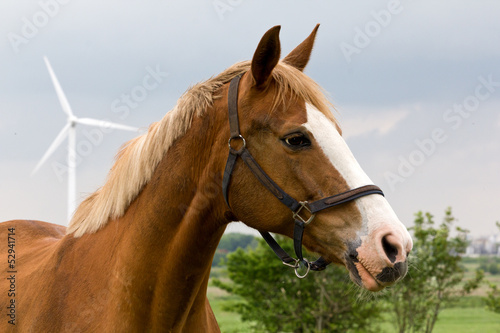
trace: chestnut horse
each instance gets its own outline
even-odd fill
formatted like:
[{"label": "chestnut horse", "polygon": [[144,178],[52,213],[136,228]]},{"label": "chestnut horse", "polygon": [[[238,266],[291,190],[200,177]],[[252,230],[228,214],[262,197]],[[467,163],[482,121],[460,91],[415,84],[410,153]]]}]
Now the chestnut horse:
[{"label": "chestnut horse", "polygon": [[[303,73],[313,47],[317,28],[284,59],[280,60],[279,26],[272,28],[263,36],[251,60],[235,64],[220,74],[189,89],[179,100],[176,106],[144,134],[128,142],[120,151],[104,185],[80,204],[68,228],[39,221],[20,220],[1,223],[1,251],[3,257],[0,302],[2,310],[0,331],[15,330],[26,332],[218,332],[219,328],[206,296],[211,264],[218,243],[228,223],[240,220],[254,229],[293,237],[294,222],[291,212],[259,180],[241,158],[235,161],[225,203],[222,182],[227,159],[230,130],[228,118],[228,93],[230,80],[241,75],[236,103],[241,135],[245,138],[245,147],[269,177],[293,199],[314,201],[372,183],[356,161],[342,138],[340,129],[330,110],[331,106],[318,85]],[[368,290],[376,291],[394,283],[407,273],[406,258],[412,247],[412,239],[382,195],[367,195],[321,211],[303,231],[302,241],[305,247],[321,255],[324,261],[347,266],[353,281]],[[241,149],[242,141],[230,143],[232,150]],[[13,259],[7,268],[7,253]]]}]

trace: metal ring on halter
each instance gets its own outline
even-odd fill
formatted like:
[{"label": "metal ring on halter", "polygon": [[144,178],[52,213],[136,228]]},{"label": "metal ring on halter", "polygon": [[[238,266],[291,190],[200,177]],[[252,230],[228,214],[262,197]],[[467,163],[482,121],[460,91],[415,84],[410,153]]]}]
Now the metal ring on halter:
[{"label": "metal ring on halter", "polygon": [[[242,152],[246,147],[246,141],[242,135],[237,135],[239,136],[230,137],[228,141],[228,145],[231,152],[236,153],[236,154]],[[234,149],[231,145],[231,143],[233,139],[241,139],[243,144],[241,148],[238,150]]]},{"label": "metal ring on halter", "polygon": [[[305,259],[299,260],[297,258],[297,263],[295,269],[294,268],[296,276],[301,279],[306,277],[307,276],[309,272],[311,267],[310,263],[307,259],[303,258]],[[306,272],[302,275],[299,272],[298,274],[298,269],[300,266],[300,262],[306,263],[305,264],[307,268]]]}]

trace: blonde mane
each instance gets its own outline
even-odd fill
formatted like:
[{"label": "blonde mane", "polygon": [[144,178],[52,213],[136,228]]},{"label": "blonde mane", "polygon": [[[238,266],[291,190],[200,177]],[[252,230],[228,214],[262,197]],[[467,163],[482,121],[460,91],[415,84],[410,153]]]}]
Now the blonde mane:
[{"label": "blonde mane", "polygon": [[[220,74],[187,90],[178,101],[175,107],[158,122],[152,124],[146,133],[130,141],[123,146],[117,155],[115,163],[109,173],[106,183],[99,189],[84,200],[77,209],[67,229],[67,233],[79,237],[86,233],[91,233],[95,232],[105,225],[109,220],[116,219],[124,215],[131,202],[138,196],[143,188],[149,181],[159,163],[168,151],[169,147],[190,128],[193,117],[202,115],[213,103],[214,99],[219,98],[216,94],[217,90],[236,76],[244,73],[250,69],[250,61],[243,61],[232,66]],[[275,104],[284,100],[288,92],[292,92],[300,98],[313,105],[327,116],[334,120],[330,110],[331,105],[319,86],[311,79],[300,71],[283,62],[279,62],[272,72],[278,88]]]}]

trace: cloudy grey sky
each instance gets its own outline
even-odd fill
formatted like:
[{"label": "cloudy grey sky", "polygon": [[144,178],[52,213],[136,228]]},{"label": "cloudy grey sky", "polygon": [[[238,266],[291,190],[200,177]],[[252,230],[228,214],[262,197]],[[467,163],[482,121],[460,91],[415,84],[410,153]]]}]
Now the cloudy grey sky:
[{"label": "cloudy grey sky", "polygon": [[[175,105],[177,98],[191,85],[218,73],[233,63],[250,58],[262,34],[272,26],[280,24],[282,48],[284,55],[305,38],[317,23],[321,23],[314,51],[306,72],[330,94],[347,141],[361,165],[376,184],[383,188],[390,203],[405,224],[411,227],[415,211],[429,211],[441,220],[445,207],[452,206],[461,226],[478,235],[496,232],[495,221],[499,220],[500,175],[500,1],[355,1],[257,1],[239,0],[157,1],[5,0],[0,6],[0,221],[17,218],[42,220],[65,225],[66,221],[67,178],[64,169],[67,153],[66,142],[32,178],[30,173],[66,122],[43,59],[48,57],[76,115],[112,121],[143,128],[158,120]],[[92,137],[92,127],[79,126],[77,134],[77,188],[79,201],[103,184],[116,152],[122,143],[135,135],[128,132],[115,131]]]}]

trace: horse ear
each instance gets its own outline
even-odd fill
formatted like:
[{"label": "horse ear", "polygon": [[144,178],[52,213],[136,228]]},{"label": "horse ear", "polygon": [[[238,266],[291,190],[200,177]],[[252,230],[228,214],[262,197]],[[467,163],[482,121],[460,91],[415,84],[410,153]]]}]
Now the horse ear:
[{"label": "horse ear", "polygon": [[314,43],[316,34],[320,24],[317,24],[311,34],[300,44],[286,56],[282,61],[302,71],[306,66],[309,60]]},{"label": "horse ear", "polygon": [[275,26],[267,31],[261,39],[253,56],[251,64],[251,72],[256,86],[261,88],[267,84],[272,72],[279,60],[281,51],[279,37],[280,26]]}]

